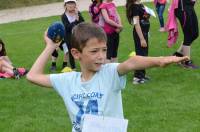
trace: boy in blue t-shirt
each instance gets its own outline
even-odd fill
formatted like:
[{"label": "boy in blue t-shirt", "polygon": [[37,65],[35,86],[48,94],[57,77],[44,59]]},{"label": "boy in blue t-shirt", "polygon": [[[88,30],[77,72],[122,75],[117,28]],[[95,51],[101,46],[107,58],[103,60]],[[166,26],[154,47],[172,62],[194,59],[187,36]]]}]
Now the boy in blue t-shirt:
[{"label": "boy in blue t-shirt", "polygon": [[188,59],[188,57],[178,57],[174,56],[164,57],[148,57],[136,56],[132,57],[124,62],[120,63],[111,63],[105,64],[106,56],[106,51],[107,49],[106,44],[107,40],[106,35],[102,29],[94,24],[88,23],[81,23],[74,27],[72,34],[72,47],[71,52],[74,58],[80,62],[81,72],[73,72],[57,74],[52,74],[48,75],[43,73],[44,69],[49,57],[54,49],[55,49],[57,44],[53,42],[45,35],[46,48],[44,50],[38,58],[27,75],[27,79],[36,84],[47,87],[53,87],[63,99],[71,120],[73,126],[72,131],[75,132],[81,132],[82,128],[83,119],[85,114],[89,114],[106,116],[110,117],[123,118],[123,110],[122,103],[121,90],[125,87],[126,79],[124,75],[135,70],[149,68],[147,67],[164,66],[173,63],[183,61]]}]

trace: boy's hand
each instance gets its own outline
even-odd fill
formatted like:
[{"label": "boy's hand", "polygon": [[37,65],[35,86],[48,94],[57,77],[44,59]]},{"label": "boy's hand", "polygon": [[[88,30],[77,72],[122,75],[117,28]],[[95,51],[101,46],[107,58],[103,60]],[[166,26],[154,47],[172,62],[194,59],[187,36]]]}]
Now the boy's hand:
[{"label": "boy's hand", "polygon": [[44,39],[46,46],[50,46],[55,49],[57,49],[55,48],[59,46],[59,43],[54,43],[47,35],[47,31],[45,31],[44,35]]},{"label": "boy's hand", "polygon": [[162,67],[167,66],[167,65],[172,63],[176,63],[189,60],[189,57],[187,56],[182,57],[172,56],[169,56],[165,57],[160,57],[160,64],[158,64]]}]

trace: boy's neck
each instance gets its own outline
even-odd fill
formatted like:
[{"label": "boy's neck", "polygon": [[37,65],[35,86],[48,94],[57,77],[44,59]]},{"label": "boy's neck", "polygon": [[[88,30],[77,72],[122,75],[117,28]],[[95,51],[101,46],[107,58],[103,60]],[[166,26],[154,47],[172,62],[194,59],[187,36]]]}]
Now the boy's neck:
[{"label": "boy's neck", "polygon": [[94,76],[96,72],[88,71],[82,71],[81,76],[81,81],[84,82],[91,80],[93,76]]}]

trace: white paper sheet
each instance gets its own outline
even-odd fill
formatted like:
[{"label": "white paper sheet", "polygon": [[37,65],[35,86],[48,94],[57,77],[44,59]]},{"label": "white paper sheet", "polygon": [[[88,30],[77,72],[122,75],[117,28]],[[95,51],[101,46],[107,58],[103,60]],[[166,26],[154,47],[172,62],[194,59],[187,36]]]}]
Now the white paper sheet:
[{"label": "white paper sheet", "polygon": [[82,132],[127,132],[128,121],[127,119],[123,119],[108,117],[99,116],[86,114],[84,119]]},{"label": "white paper sheet", "polygon": [[63,49],[63,50],[65,54],[68,53],[68,48],[66,43],[65,43],[62,45]]},{"label": "white paper sheet", "polygon": [[156,15],[153,9],[150,8],[146,6],[144,6],[146,12],[151,15],[151,16],[156,17]]}]

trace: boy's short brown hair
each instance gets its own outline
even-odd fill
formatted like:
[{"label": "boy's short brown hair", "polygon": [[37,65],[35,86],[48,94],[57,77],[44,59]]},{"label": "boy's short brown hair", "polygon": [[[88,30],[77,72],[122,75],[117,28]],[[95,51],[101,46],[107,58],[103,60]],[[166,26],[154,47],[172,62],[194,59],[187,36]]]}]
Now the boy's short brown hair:
[{"label": "boy's short brown hair", "polygon": [[71,42],[72,48],[75,48],[81,52],[82,52],[82,50],[86,45],[87,41],[92,38],[95,38],[99,40],[100,41],[107,42],[107,38],[105,33],[103,29],[97,25],[92,23],[89,23],[83,22],[79,24],[74,27],[72,31]]}]

